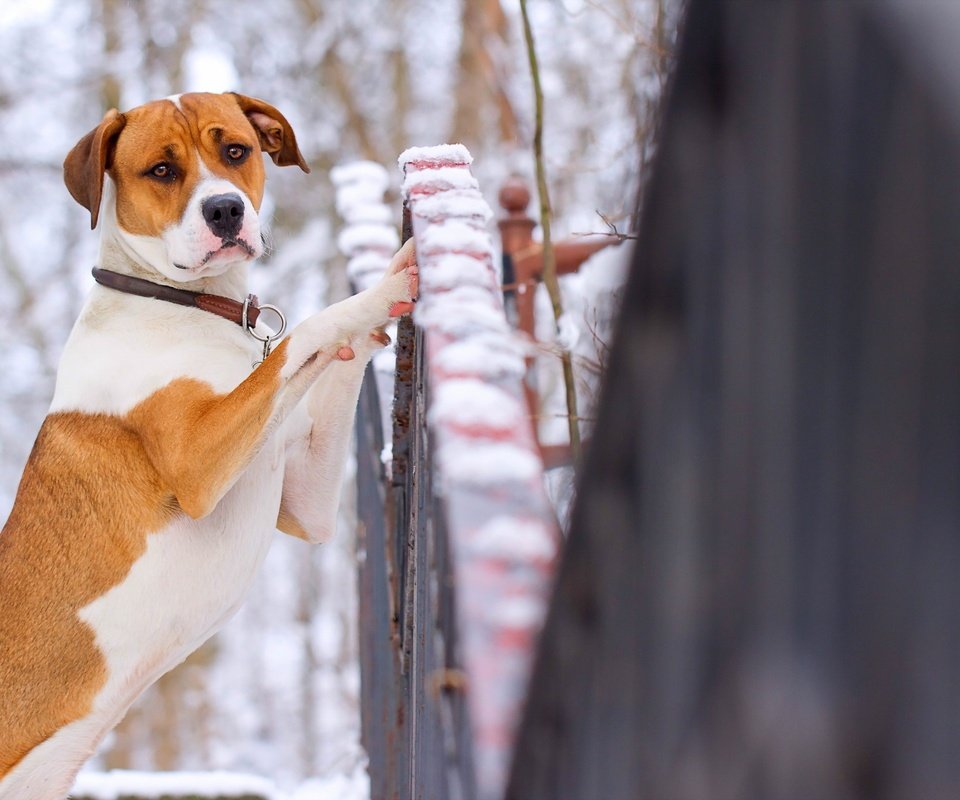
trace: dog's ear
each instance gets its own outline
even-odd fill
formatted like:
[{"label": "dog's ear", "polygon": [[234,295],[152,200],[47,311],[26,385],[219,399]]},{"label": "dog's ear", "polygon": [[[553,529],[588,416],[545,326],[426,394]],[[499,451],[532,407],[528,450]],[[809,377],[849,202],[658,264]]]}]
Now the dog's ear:
[{"label": "dog's ear", "polygon": [[298,147],[293,129],[287,120],[276,108],[261,100],[236,93],[229,92],[235,99],[255,130],[258,134],[262,150],[270,155],[275,164],[282,166],[298,165],[305,173],[309,173],[310,169]]},{"label": "dog's ear", "polygon": [[117,138],[125,123],[125,117],[115,109],[111,109],[105,115],[99,125],[80,140],[67,155],[63,165],[65,183],[70,193],[75,200],[91,212],[91,229],[95,229],[97,224],[102,193],[104,174],[110,165]]}]

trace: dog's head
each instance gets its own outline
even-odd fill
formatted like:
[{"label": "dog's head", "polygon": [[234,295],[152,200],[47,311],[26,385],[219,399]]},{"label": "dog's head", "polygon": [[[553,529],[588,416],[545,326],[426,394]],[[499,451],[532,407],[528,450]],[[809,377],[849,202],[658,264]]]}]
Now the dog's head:
[{"label": "dog's head", "polygon": [[196,93],[155,101],[123,113],[111,109],[98,126],[79,141],[64,161],[64,180],[71,195],[91,213],[91,228],[95,228],[103,206],[103,227],[115,226],[117,235],[139,260],[173,280],[185,282],[222,273],[237,264],[260,256],[263,249],[258,214],[262,199],[265,176],[261,153],[268,153],[278,166],[297,165],[309,173],[290,124],[276,108],[260,100],[233,93],[219,95]]}]

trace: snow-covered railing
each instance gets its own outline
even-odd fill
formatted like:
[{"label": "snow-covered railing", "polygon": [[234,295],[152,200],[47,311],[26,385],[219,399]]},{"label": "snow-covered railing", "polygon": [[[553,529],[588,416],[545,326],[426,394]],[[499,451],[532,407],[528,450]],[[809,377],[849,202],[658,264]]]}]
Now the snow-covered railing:
[{"label": "snow-covered railing", "polygon": [[402,194],[411,213],[421,272],[421,298],[414,321],[423,330],[428,387],[427,416],[440,492],[444,502],[456,593],[460,652],[469,687],[468,698],[479,797],[499,797],[509,763],[510,745],[524,696],[534,638],[542,623],[552,563],[559,539],[543,489],[542,469],[522,391],[523,357],[511,336],[503,311],[499,277],[494,270],[492,245],[485,226],[491,215],[468,168],[472,158],[464,147],[409,149],[400,159],[405,176]]},{"label": "snow-covered railing", "polygon": [[535,639],[543,619],[559,535],[543,489],[541,463],[522,386],[525,361],[506,319],[488,226],[491,214],[469,169],[471,158],[465,147],[459,145],[410,149],[401,156],[407,234],[416,238],[422,292],[412,322],[404,320],[398,328],[393,419],[393,462],[389,472],[381,462],[375,380],[367,378],[358,427],[358,489],[361,523],[361,654],[363,681],[364,742],[370,757],[372,797],[462,797],[489,800],[503,796],[516,728],[525,695]]}]

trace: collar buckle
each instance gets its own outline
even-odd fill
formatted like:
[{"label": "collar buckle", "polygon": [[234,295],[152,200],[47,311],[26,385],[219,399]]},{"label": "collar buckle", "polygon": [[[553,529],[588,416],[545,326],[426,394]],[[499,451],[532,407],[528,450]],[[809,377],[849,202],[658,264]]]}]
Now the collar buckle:
[{"label": "collar buckle", "polygon": [[[259,366],[270,354],[273,343],[283,335],[287,326],[285,315],[275,306],[271,304],[259,305],[257,297],[250,293],[244,300],[241,317],[241,323],[244,331],[248,333],[255,339],[263,343],[263,353],[260,361],[254,362],[254,367]],[[248,313],[251,308],[258,309],[257,320],[263,311],[271,311],[276,315],[279,321],[279,327],[277,331],[263,335],[259,334],[249,322]]]}]

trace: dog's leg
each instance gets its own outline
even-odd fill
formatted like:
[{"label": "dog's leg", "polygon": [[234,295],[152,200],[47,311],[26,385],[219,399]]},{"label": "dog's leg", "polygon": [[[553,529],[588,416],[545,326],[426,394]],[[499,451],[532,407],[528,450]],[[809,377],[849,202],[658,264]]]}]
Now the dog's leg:
[{"label": "dog's leg", "polygon": [[351,347],[354,356],[352,360],[331,363],[288,421],[283,493],[277,527],[282,531],[313,543],[328,541],[335,532],[339,499],[345,463],[347,458],[359,392],[366,366],[373,352],[385,343],[385,334],[369,334],[369,343],[359,342]]},{"label": "dog's leg", "polygon": [[[381,330],[367,331],[349,343],[349,359],[330,364],[288,423],[287,448],[282,502],[277,527],[282,531],[311,542],[327,541],[335,531],[339,499],[344,467],[347,457],[359,392],[366,366],[375,351],[390,341]],[[406,270],[415,285],[415,256],[412,240],[393,258],[385,279]],[[411,296],[415,295],[417,286],[411,285]],[[405,305],[396,311],[408,310]]]},{"label": "dog's leg", "polygon": [[353,352],[353,344],[363,339],[394,316],[409,309],[416,292],[416,269],[409,251],[395,272],[390,272],[378,286],[333,305],[301,323],[247,379],[228,395],[216,396],[204,383],[189,379],[178,380],[141,403],[130,413],[129,421],[137,431],[150,460],[182,509],[192,517],[201,518],[212,510],[267,440],[331,363]]}]

